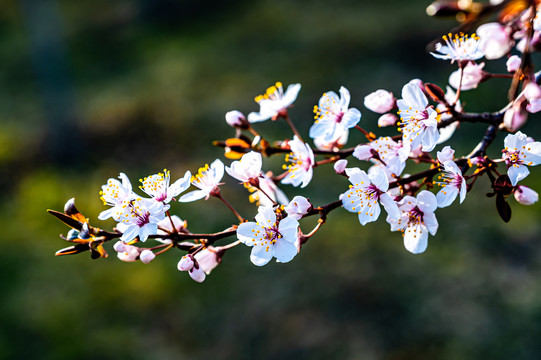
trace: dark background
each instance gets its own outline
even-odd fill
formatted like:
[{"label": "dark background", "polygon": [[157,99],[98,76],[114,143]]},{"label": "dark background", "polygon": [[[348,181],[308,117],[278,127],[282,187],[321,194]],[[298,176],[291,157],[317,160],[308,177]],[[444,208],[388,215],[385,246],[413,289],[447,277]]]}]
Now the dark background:
[{"label": "dark background", "polygon": [[[330,215],[328,223],[291,263],[256,267],[249,262],[249,249],[241,245],[230,252],[202,285],[175,269],[181,253],[170,251],[149,264],[120,262],[108,243],[109,259],[91,260],[87,254],[54,258],[55,251],[68,245],[56,235],[68,230],[44,210],[63,208],[64,201],[76,195],[78,208],[97,225],[112,229],[113,222],[99,224],[96,217],[103,208],[97,192],[107,179],[125,171],[135,187],[139,178],[168,168],[175,179],[219,157],[230,164],[210,141],[234,135],[224,122],[224,113],[235,108],[246,113],[259,109],[252,99],[277,81],[304,85],[290,114],[305,137],[313,120],[312,108],[323,92],[345,86],[352,94],[351,104],[363,112],[362,125],[376,131],[377,116],[362,106],[364,96],[381,87],[400,95],[401,86],[415,77],[444,86],[454,66],[430,56],[424,46],[454,26],[454,21],[429,18],[425,13],[426,1],[302,1],[298,0],[224,1],[147,0],[119,1],[22,0],[0,3],[0,257],[0,359],[373,359],[536,359],[541,351],[541,257],[539,204],[527,207],[510,200],[514,215],[508,225],[499,219],[485,178],[463,202],[435,212],[441,225],[425,254],[414,256],[404,249],[400,233],[391,233],[384,219],[361,228],[355,216],[339,208]],[[212,198],[191,204],[173,204],[172,212],[186,219],[192,232],[220,231],[236,220]],[[304,190],[283,186],[289,198],[302,193],[320,205],[334,200],[347,189],[347,180],[334,176],[331,166],[315,169],[315,180]],[[507,80],[497,79],[463,95],[468,111],[493,111],[505,106]],[[451,143],[459,156],[468,153],[485,131],[482,125],[463,124]],[[247,206],[246,195],[226,174],[223,193],[247,217],[255,216],[255,207]],[[257,128],[271,140],[290,136],[284,123],[263,123]],[[523,131],[540,139],[539,118],[534,116]],[[539,168],[522,183],[540,191]],[[489,152],[496,157],[504,143],[500,134]],[[505,72],[504,58],[486,66],[494,71]],[[264,161],[266,169],[278,169],[283,158]],[[359,134],[351,133],[350,146],[363,140]],[[304,220],[302,226],[307,232],[314,222]]]}]

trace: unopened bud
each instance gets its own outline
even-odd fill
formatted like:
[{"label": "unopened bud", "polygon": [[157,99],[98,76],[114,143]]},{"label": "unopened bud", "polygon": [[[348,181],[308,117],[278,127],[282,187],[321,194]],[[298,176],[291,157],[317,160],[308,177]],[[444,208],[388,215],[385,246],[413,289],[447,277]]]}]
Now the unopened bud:
[{"label": "unopened bud", "polygon": [[521,58],[515,54],[508,59],[506,63],[507,69],[508,72],[513,73],[519,68],[521,63]]},{"label": "unopened bud", "polygon": [[246,129],[250,126],[248,121],[247,121],[245,116],[239,111],[235,110],[226,113],[225,118],[227,123],[232,127],[244,129]]},{"label": "unopened bud", "polygon": [[339,159],[334,165],[334,169],[337,174],[344,174],[345,170],[347,166],[348,162],[346,159]]},{"label": "unopened bud", "polygon": [[459,87],[463,91],[469,90],[477,88],[478,84],[485,78],[484,63],[478,64],[472,62],[468,62],[466,66],[461,70],[457,70],[452,73],[449,78],[449,83],[453,88],[458,89]]},{"label": "unopened bud", "polygon": [[529,102],[530,102],[541,99],[541,88],[537,83],[533,82],[529,82],[525,87],[523,93],[524,91],[524,95]]},{"label": "unopened bud", "polygon": [[511,50],[512,44],[510,41],[508,32],[506,31],[506,27],[496,22],[492,22],[481,25],[476,32],[480,39],[480,47],[487,59],[498,59],[505,55]]},{"label": "unopened bud", "polygon": [[199,266],[194,266],[190,271],[189,269],[189,274],[192,279],[197,282],[200,283],[204,281],[206,277],[206,275],[202,268]]},{"label": "unopened bud", "polygon": [[289,214],[288,215],[297,220],[299,220],[312,208],[312,204],[303,196],[295,196],[289,204],[285,207],[285,211]]},{"label": "unopened bud", "polygon": [[118,241],[113,245],[113,249],[117,252],[124,252],[125,250],[125,243],[122,241]]},{"label": "unopened bud", "polygon": [[514,194],[515,198],[520,204],[525,205],[531,205],[537,202],[539,198],[538,193],[530,188],[522,185],[517,185],[519,186],[515,187]]},{"label": "unopened bud", "polygon": [[390,113],[384,114],[378,118],[378,126],[381,127],[393,126],[397,124],[398,118],[395,114]]},{"label": "unopened bud", "polygon": [[208,246],[209,247],[199,252],[194,256],[199,266],[204,272],[207,276],[214,268],[220,264],[224,251],[219,247]]},{"label": "unopened bud", "polygon": [[177,266],[178,270],[183,271],[188,271],[192,269],[194,265],[194,263],[193,259],[191,255],[186,255],[182,257]]},{"label": "unopened bud", "polygon": [[364,99],[364,106],[370,110],[374,112],[382,114],[387,112],[393,109],[395,105],[395,99],[392,93],[382,89],[380,89],[368,95]]},{"label": "unopened bud", "polygon": [[438,161],[442,164],[446,161],[451,161],[454,159],[454,155],[455,151],[449,146],[445,146],[442,150],[437,152],[437,157]]},{"label": "unopened bud", "polygon": [[523,97],[522,100],[518,100],[504,113],[503,123],[508,130],[513,133],[520,129],[527,121],[528,117],[528,112],[526,109],[526,102]]},{"label": "unopened bud", "polygon": [[151,250],[147,249],[146,249],[142,251],[140,255],[140,260],[145,264],[147,264],[153,260],[156,256]]}]

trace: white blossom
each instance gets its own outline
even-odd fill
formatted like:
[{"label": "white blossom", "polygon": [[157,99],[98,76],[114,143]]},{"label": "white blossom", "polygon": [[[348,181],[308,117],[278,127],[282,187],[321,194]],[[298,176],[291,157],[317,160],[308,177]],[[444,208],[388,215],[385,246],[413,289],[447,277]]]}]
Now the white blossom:
[{"label": "white blossom", "polygon": [[417,254],[424,252],[428,244],[428,233],[435,235],[437,231],[438,225],[434,212],[437,208],[437,203],[436,196],[427,190],[423,190],[418,194],[416,198],[408,195],[403,198],[398,204],[399,210],[401,214],[398,220],[388,215],[387,220],[391,226],[391,231],[403,231],[404,245],[406,249],[412,253]]},{"label": "white blossom", "polygon": [[504,143],[505,148],[502,151],[503,155],[502,157],[505,161],[508,167],[507,172],[513,186],[516,186],[517,183],[527,177],[529,173],[527,166],[534,166],[541,163],[541,142],[528,142],[526,135],[519,131],[515,134],[510,134],[505,138]]},{"label": "white blossom", "polygon": [[296,136],[294,136],[294,140],[289,142],[291,153],[286,155],[286,161],[291,163],[288,165],[283,165],[284,169],[288,170],[286,177],[280,181],[284,184],[290,184],[296,187],[300,185],[303,188],[307,186],[312,179],[313,171],[313,167],[315,163],[314,155],[309,145],[305,143]]},{"label": "white blossom", "polygon": [[314,139],[319,138],[323,138],[323,140],[328,142],[335,139],[337,132],[341,134],[356,125],[359,121],[361,117],[360,111],[355,108],[349,108],[350,94],[348,90],[343,86],[339,89],[340,97],[333,91],[324,93],[320,99],[318,105],[314,107],[315,117],[316,119],[310,130],[309,136]]},{"label": "white blossom", "polygon": [[386,193],[389,187],[387,176],[381,168],[376,167],[372,173],[368,174],[362,170],[355,168],[348,172],[349,180],[351,183],[350,189],[343,194],[342,201],[344,208],[350,212],[358,213],[359,222],[364,226],[366,223],[376,221],[381,211],[379,204],[383,205],[389,217],[398,218],[399,214],[397,205],[391,196]]},{"label": "white blossom", "polygon": [[192,176],[191,180],[191,184],[198,188],[200,190],[195,190],[183,195],[179,199],[180,202],[189,202],[198,200],[204,198],[208,199],[212,192],[216,191],[224,174],[224,165],[221,160],[217,159],[209,166],[208,164],[198,170],[197,174]]},{"label": "white blossom", "polygon": [[301,84],[295,84],[289,85],[285,93],[284,93],[281,81],[277,83],[273,86],[269,87],[265,93],[256,97],[255,101],[260,105],[260,109],[259,113],[253,112],[248,115],[248,121],[252,123],[264,121],[270,119],[274,120],[280,116],[284,116],[289,106],[291,106],[296,99],[301,88]]},{"label": "white blossom", "polygon": [[294,245],[298,235],[298,221],[290,216],[278,221],[275,213],[273,209],[268,207],[259,207],[255,222],[247,222],[240,224],[237,230],[237,238],[244,244],[252,247],[250,259],[254,265],[261,266],[265,265],[274,257],[280,262],[288,262],[293,259],[297,252],[297,247]]}]

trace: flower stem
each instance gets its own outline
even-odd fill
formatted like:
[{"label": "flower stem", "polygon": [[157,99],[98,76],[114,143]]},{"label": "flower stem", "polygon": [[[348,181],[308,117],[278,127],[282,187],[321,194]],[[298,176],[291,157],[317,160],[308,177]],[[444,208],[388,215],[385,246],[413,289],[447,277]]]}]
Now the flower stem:
[{"label": "flower stem", "polygon": [[220,193],[213,195],[222,201],[234,214],[238,219],[240,222],[244,222],[245,220],[226,200],[222,197],[221,193]]},{"label": "flower stem", "polygon": [[300,140],[304,142],[301,135],[300,134],[291,120],[288,113],[284,117],[285,120],[291,129],[292,131],[299,139]]}]

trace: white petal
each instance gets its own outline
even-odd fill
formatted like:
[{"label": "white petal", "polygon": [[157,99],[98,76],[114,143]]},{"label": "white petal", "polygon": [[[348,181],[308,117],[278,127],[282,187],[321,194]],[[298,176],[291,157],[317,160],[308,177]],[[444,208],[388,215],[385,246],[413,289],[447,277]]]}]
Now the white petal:
[{"label": "white petal", "polygon": [[366,206],[358,211],[358,217],[359,221],[363,226],[367,224],[369,222],[373,222],[377,220],[381,212],[380,208],[379,203],[375,202],[372,202],[370,207]]},{"label": "white petal", "polygon": [[436,196],[437,200],[437,206],[441,208],[449,206],[455,200],[458,195],[459,192],[457,188],[453,186],[446,186],[439,191]]},{"label": "white petal", "polygon": [[436,217],[434,213],[428,213],[423,216],[423,220],[430,233],[430,234],[435,235],[437,231],[438,227],[438,223]]},{"label": "white petal", "polygon": [[402,98],[408,103],[408,107],[411,106],[415,110],[424,110],[428,104],[428,101],[422,90],[416,85],[411,83],[408,83],[403,87],[402,92]]},{"label": "white petal", "polygon": [[210,165],[210,169],[212,169],[214,173],[214,178],[216,183],[219,183],[221,180],[224,174],[224,166],[223,162],[219,159],[217,159]]},{"label": "white petal", "polygon": [[372,147],[369,145],[360,145],[355,148],[355,149],[352,155],[360,160],[367,160],[372,158],[373,156],[372,151]]},{"label": "white petal", "polygon": [[396,219],[400,218],[400,212],[398,208],[397,203],[393,200],[391,196],[386,193],[380,195],[380,202],[383,206],[387,213],[389,217]]},{"label": "white petal", "polygon": [[278,240],[273,246],[274,254],[275,258],[276,256],[277,261],[284,263],[291,261],[297,254],[297,248],[295,244],[291,242]]},{"label": "white petal", "polygon": [[361,116],[361,114],[359,110],[355,108],[351,108],[343,115],[341,125],[342,125],[346,128],[351,128],[357,125],[357,124],[360,120]]},{"label": "white petal", "polygon": [[253,247],[251,252],[250,259],[254,265],[258,266],[262,266],[268,263],[271,259],[273,255],[272,251],[269,246],[265,245],[258,244]]},{"label": "white petal", "polygon": [[207,191],[199,190],[195,190],[185,194],[178,199],[179,202],[190,202],[198,200],[203,198],[209,194]]},{"label": "white petal", "polygon": [[287,89],[282,99],[282,103],[284,107],[287,107],[293,103],[296,99],[301,88],[301,84],[297,83],[298,84],[290,84]]},{"label": "white petal", "polygon": [[294,218],[290,216],[289,216],[284,219],[280,221],[279,225],[278,230],[283,237],[283,239],[290,242],[294,242],[296,240],[297,234],[297,230],[299,225],[298,221]]},{"label": "white petal", "polygon": [[424,213],[434,212],[437,208],[437,200],[435,195],[429,191],[425,190],[422,190],[417,196],[417,204],[420,210]]},{"label": "white petal", "polygon": [[374,167],[373,171],[369,174],[369,177],[372,183],[373,184],[381,191],[385,192],[388,190],[389,184],[387,176],[383,169],[379,167]]},{"label": "white petal", "polygon": [[526,166],[522,165],[515,166],[513,165],[513,166],[509,167],[507,171],[509,177],[513,186],[515,186],[518,182],[522,180],[528,176],[530,172]]},{"label": "white petal", "polygon": [[248,246],[252,246],[260,240],[260,236],[255,235],[255,231],[262,231],[262,227],[254,222],[247,222],[240,224],[237,230],[237,238],[244,244]]},{"label": "white petal", "polygon": [[112,207],[112,208],[102,211],[98,216],[98,219],[101,220],[105,220],[113,216],[113,213],[118,210],[117,209],[116,207]]},{"label": "white petal", "polygon": [[344,110],[348,108],[350,101],[350,93],[348,89],[342,86],[341,86],[339,90],[340,96],[341,94],[340,104],[339,104],[341,109],[345,109]]},{"label": "white petal", "polygon": [[404,235],[404,245],[407,250],[414,254],[418,254],[423,252],[426,250],[427,246],[428,231],[423,226],[417,225],[415,226],[410,226],[405,230]]}]

